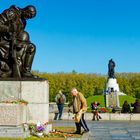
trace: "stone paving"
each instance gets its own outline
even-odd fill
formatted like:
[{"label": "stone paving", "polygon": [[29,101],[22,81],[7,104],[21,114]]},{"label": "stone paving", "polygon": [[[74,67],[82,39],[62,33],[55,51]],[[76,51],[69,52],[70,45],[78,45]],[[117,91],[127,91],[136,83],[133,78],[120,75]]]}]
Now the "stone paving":
[{"label": "stone paving", "polygon": [[[81,140],[140,140],[140,121],[104,121],[100,120],[102,121],[87,121],[87,123],[90,129],[90,132],[82,136]],[[72,121],[63,120],[61,121],[55,121],[53,124],[53,125],[58,126],[75,126],[74,122]],[[68,139],[71,140],[75,140],[73,139]]]},{"label": "stone paving", "polygon": [[93,122],[92,126],[90,128],[91,132],[89,136],[89,140],[140,140],[140,122],[135,121],[131,122],[125,121],[127,122],[121,121],[102,121],[98,122]]}]

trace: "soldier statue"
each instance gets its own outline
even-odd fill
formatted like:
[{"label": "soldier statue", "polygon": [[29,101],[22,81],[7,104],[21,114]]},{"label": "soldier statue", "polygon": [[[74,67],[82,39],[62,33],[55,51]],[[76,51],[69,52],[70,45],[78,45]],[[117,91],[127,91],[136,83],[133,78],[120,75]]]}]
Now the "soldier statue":
[{"label": "soldier statue", "polygon": [[30,5],[26,6],[25,8],[21,8],[17,7],[14,5],[13,5],[9,8],[3,11],[0,15],[0,77],[3,78],[12,77],[14,78],[31,77],[35,78],[35,76],[31,74],[31,70],[32,64],[34,57],[36,48],[34,44],[30,42],[30,38],[28,32],[25,31],[25,30],[27,19],[31,19],[31,18],[35,17],[36,13],[36,9],[34,6]]},{"label": "soldier statue", "polygon": [[115,69],[115,62],[111,59],[110,58],[108,65],[108,77],[111,78],[115,78],[114,72],[115,73],[114,67]]}]

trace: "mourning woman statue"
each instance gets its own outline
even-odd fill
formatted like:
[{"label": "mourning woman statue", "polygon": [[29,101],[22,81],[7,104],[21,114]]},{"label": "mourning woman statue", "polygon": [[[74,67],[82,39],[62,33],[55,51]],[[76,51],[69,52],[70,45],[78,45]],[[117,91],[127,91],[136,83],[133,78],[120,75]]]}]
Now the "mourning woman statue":
[{"label": "mourning woman statue", "polygon": [[17,7],[14,5],[11,6],[11,7],[3,11],[0,15],[0,77],[14,77],[18,78],[27,77],[34,77],[31,73],[31,69],[34,56],[36,48],[34,44],[30,42],[29,34],[25,31],[25,30],[27,19],[30,19],[36,16],[36,10],[34,6],[30,5],[26,6],[25,8],[21,8]]},{"label": "mourning woman statue", "polygon": [[115,78],[115,74],[114,76],[115,70],[114,72],[115,62],[111,59],[110,58],[108,65],[108,74],[109,78]]}]

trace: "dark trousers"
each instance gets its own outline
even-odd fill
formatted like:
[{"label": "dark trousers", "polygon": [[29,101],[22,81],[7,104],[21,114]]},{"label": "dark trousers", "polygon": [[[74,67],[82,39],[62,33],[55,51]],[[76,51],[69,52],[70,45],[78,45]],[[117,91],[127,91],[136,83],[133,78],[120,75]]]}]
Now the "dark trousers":
[{"label": "dark trousers", "polygon": [[58,116],[58,117],[56,118],[61,119],[63,111],[64,105],[65,104],[57,104],[58,110],[59,111]]},{"label": "dark trousers", "polygon": [[82,114],[81,118],[79,123],[75,122],[76,127],[76,131],[79,133],[81,133],[81,126],[84,130],[85,131],[89,131],[89,127],[88,129],[86,122],[84,118],[84,114]]}]

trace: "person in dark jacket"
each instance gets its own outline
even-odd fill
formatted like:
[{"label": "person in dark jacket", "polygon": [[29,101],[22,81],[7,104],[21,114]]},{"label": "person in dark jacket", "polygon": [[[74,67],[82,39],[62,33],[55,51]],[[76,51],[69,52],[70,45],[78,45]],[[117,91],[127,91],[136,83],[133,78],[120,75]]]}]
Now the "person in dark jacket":
[{"label": "person in dark jacket", "polygon": [[125,100],[122,107],[121,113],[130,113],[131,111],[130,106],[127,101],[128,100]]},{"label": "person in dark jacket", "polygon": [[131,102],[131,106],[134,107],[132,111],[132,113],[140,113],[140,100],[138,99],[136,99],[135,103],[132,104]]}]

